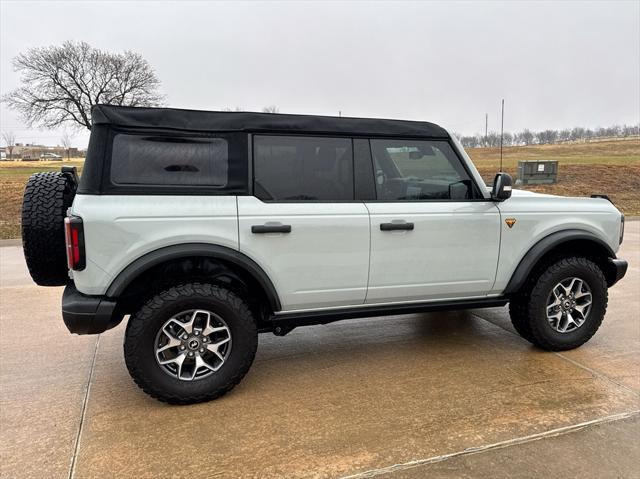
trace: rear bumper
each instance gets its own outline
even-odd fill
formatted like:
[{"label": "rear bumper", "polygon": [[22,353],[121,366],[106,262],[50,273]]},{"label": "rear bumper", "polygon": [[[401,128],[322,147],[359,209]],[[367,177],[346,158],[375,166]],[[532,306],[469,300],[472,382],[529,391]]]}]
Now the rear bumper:
[{"label": "rear bumper", "polygon": [[609,259],[610,269],[610,277],[608,283],[609,288],[612,286],[625,276],[627,271],[628,265],[627,261],[622,259]]},{"label": "rear bumper", "polygon": [[100,296],[90,296],[80,293],[73,284],[69,284],[65,288],[62,299],[62,314],[64,323],[71,333],[80,334],[99,334],[117,325],[123,317],[120,315],[116,314],[116,302],[108,298]]}]

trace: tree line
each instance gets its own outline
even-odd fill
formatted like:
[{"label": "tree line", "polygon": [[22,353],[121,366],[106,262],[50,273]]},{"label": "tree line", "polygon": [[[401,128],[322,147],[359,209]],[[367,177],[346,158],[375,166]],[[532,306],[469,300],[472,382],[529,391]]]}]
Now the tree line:
[{"label": "tree line", "polygon": [[[609,127],[602,127],[594,129],[575,127],[570,129],[533,131],[526,129],[516,133],[504,132],[503,141],[503,146],[522,146],[542,144],[551,144],[567,142],[583,142],[603,138],[624,138],[640,135],[640,125],[614,125]],[[484,135],[478,134],[471,136],[465,136],[455,133],[465,148],[494,147],[500,147],[500,132],[491,131]]]}]

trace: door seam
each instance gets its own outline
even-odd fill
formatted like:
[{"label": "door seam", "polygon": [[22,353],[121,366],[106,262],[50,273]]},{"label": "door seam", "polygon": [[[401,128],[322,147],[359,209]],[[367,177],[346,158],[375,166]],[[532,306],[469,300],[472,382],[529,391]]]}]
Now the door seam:
[{"label": "door seam", "polygon": [[364,200],[362,203],[365,208],[367,212],[368,221],[369,227],[369,248],[368,261],[367,276],[367,280],[365,292],[365,296],[362,305],[366,304],[367,299],[369,290],[370,278],[371,265],[372,245],[372,234],[371,215],[369,210]]},{"label": "door seam", "polygon": [[495,286],[497,282],[501,258],[502,242],[503,231],[502,222],[502,213],[498,205],[494,203],[494,207],[498,210],[499,226],[499,236],[498,253],[495,270],[494,279],[493,283],[490,289],[486,294],[492,294],[494,290]]},{"label": "door seam", "polygon": [[241,252],[240,243],[240,227],[239,210],[238,197],[237,194],[235,198],[236,202],[236,215],[237,235],[237,250]]}]

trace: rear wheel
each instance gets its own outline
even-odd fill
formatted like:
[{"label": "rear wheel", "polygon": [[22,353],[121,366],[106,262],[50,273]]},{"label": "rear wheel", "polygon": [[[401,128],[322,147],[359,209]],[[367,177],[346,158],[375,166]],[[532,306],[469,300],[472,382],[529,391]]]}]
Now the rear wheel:
[{"label": "rear wheel", "polygon": [[65,284],[69,281],[64,233],[64,220],[67,210],[72,204],[76,189],[76,184],[65,174],[58,172],[34,173],[29,179],[25,188],[22,210],[21,229],[24,254],[28,269],[32,278],[40,286],[60,286]]},{"label": "rear wheel", "polygon": [[603,273],[596,264],[586,258],[572,257],[563,259],[548,267],[537,280],[531,282],[519,296],[513,299],[510,308],[512,322],[517,331],[526,339],[542,349],[557,351],[576,348],[590,339],[600,327],[606,311],[608,297],[607,284]]},{"label": "rear wheel", "polygon": [[188,404],[214,399],[228,392],[244,377],[254,358],[257,347],[257,331],[256,322],[246,302],[233,292],[221,287],[204,283],[190,283],[172,287],[151,298],[129,321],[125,337],[124,350],[127,367],[134,380],[146,393],[159,400],[175,404]]}]

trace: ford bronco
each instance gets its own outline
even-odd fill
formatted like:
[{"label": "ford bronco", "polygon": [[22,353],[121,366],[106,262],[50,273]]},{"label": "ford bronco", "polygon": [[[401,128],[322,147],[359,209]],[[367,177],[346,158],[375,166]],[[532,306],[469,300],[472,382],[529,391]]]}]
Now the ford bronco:
[{"label": "ford bronco", "polygon": [[443,128],[428,122],[235,112],[212,112],[99,105],[93,109],[91,139],[80,180],[74,168],[32,175],[25,189],[22,217],[23,248],[31,276],[38,285],[63,286],[62,317],[72,334],[100,334],[127,318],[123,355],[132,378],[146,393],[165,402],[183,404],[215,399],[233,388],[247,372],[254,358],[260,331],[283,335],[300,326],[327,323],[342,319],[428,311],[509,306],[511,321],[521,336],[543,350],[557,351],[578,347],[594,336],[606,313],[608,289],[624,276],[628,264],[615,256],[623,237],[624,217],[606,197],[569,198],[512,190],[510,176],[500,171],[489,189],[456,138]]}]

